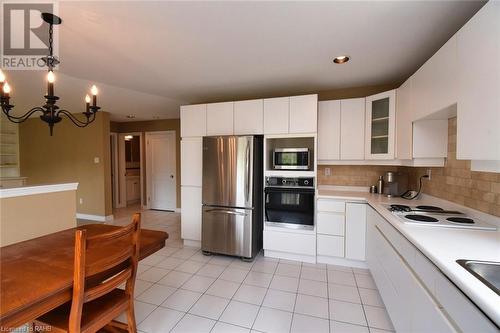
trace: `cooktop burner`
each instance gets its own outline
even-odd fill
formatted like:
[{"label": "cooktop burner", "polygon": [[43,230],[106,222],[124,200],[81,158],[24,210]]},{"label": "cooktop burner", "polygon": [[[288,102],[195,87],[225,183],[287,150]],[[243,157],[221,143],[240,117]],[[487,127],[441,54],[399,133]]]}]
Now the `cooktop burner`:
[{"label": "cooktop burner", "polygon": [[473,224],[475,223],[473,219],[469,218],[457,217],[450,217],[445,220],[455,223],[464,224]]},{"label": "cooktop burner", "polygon": [[439,220],[433,217],[423,215],[407,214],[409,215],[405,215],[405,218],[415,221],[422,222],[427,222],[434,223],[439,221]]},{"label": "cooktop burner", "polygon": [[441,211],[443,210],[443,208],[434,206],[424,205],[420,205],[415,207],[417,208],[415,209],[424,210]]},{"label": "cooktop burner", "polygon": [[389,206],[391,211],[402,212],[402,211],[409,212],[411,211],[411,209],[410,207],[406,205],[393,204]]}]

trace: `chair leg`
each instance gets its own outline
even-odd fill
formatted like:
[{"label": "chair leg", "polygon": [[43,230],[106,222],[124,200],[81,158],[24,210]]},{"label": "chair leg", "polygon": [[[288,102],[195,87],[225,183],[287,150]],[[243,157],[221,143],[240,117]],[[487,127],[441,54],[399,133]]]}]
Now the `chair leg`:
[{"label": "chair leg", "polygon": [[136,333],[137,331],[135,316],[134,303],[133,297],[132,296],[129,300],[129,306],[127,310],[127,319],[128,329],[129,333]]}]

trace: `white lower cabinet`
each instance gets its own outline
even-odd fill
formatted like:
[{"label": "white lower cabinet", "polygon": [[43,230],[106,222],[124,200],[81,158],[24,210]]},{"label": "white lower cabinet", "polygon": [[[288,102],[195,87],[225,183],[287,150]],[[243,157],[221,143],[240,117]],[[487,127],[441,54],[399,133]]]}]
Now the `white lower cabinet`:
[{"label": "white lower cabinet", "polygon": [[[346,259],[350,260],[365,261],[365,238],[366,216],[366,203],[353,203],[342,200],[323,198],[317,199],[317,213],[316,217],[317,235],[317,258],[318,262],[331,263],[340,263]],[[344,261],[345,265],[348,262]]]},{"label": "white lower cabinet", "polygon": [[344,257],[344,237],[340,236],[323,235],[319,234],[317,236],[317,252],[318,256],[342,257]]},{"label": "white lower cabinet", "polygon": [[201,242],[202,205],[202,188],[193,186],[181,186],[181,201],[182,205],[181,210],[181,238],[185,240]]},{"label": "white lower cabinet", "polygon": [[393,227],[370,206],[367,210],[366,246],[366,259],[382,298],[397,332],[497,332],[495,326],[481,312],[478,308],[474,305],[426,258]]},{"label": "white lower cabinet", "polygon": [[347,259],[358,260],[365,260],[365,246],[366,224],[366,204],[362,203],[346,203],[345,228],[345,256]]},{"label": "white lower cabinet", "polygon": [[276,227],[267,228],[265,227],[263,235],[263,247],[265,256],[301,261],[314,263],[316,258],[316,234],[312,231],[301,231]]}]

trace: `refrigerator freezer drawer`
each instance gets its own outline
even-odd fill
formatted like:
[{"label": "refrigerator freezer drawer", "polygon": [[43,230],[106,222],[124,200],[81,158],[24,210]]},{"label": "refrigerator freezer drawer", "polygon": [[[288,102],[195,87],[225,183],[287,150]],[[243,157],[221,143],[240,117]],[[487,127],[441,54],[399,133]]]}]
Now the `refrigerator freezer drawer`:
[{"label": "refrigerator freezer drawer", "polygon": [[252,257],[252,209],[241,209],[222,207],[203,206],[202,215],[202,251],[238,256],[248,258]]}]

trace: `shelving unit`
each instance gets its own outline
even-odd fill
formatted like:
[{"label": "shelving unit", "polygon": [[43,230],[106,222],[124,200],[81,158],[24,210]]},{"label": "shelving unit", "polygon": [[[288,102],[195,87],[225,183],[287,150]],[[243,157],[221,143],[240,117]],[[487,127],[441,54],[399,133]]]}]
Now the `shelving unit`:
[{"label": "shelving unit", "polygon": [[18,186],[24,184],[24,178],[20,177],[19,154],[19,142],[18,125],[7,120],[3,114],[1,115],[0,132],[0,187],[7,186]]}]

